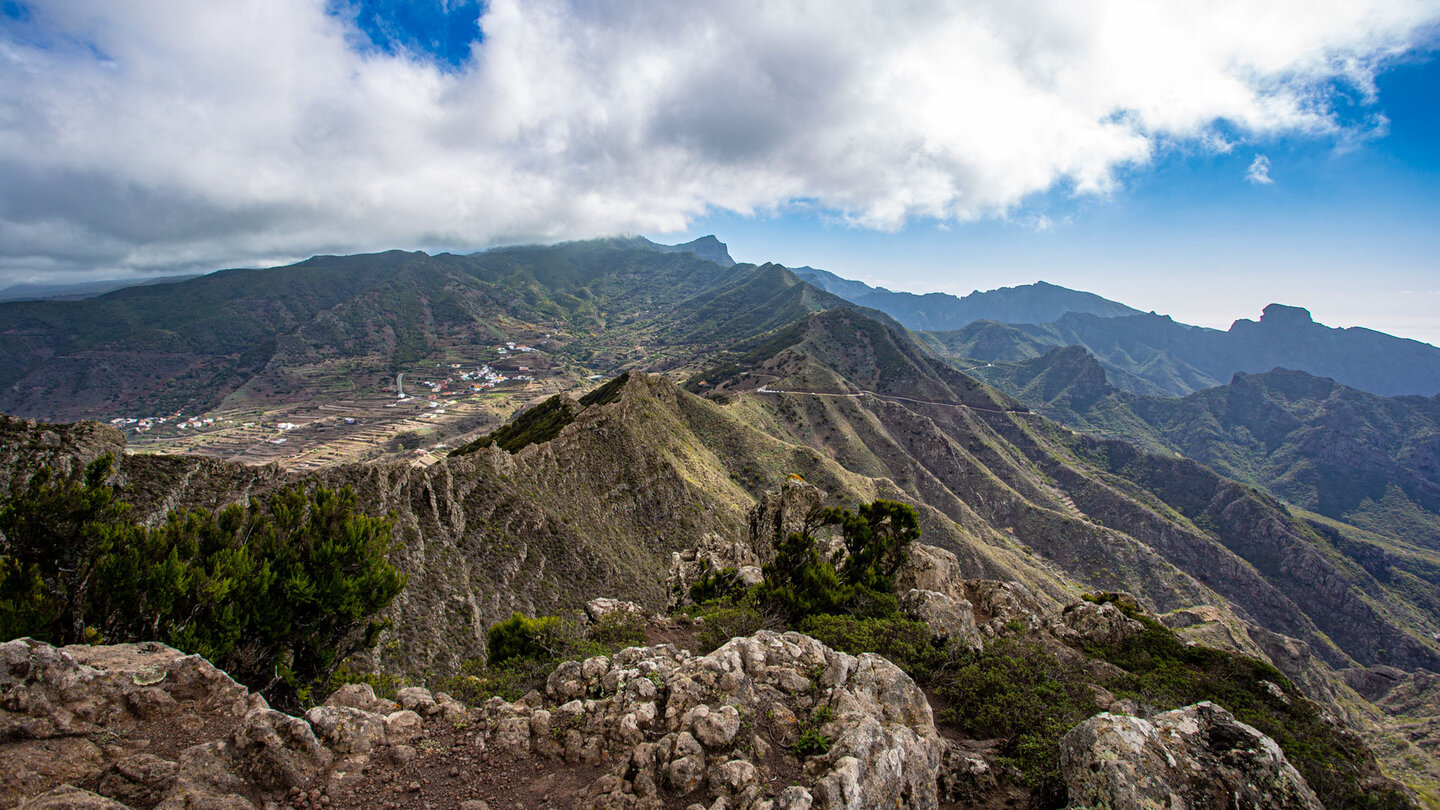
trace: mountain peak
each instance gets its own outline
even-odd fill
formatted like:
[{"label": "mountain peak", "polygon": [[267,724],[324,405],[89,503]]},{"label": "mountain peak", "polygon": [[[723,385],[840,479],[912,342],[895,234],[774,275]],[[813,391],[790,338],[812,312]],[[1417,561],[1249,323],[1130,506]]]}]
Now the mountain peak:
[{"label": "mountain peak", "polygon": [[1303,308],[1273,303],[1263,308],[1261,323],[1277,326],[1306,326],[1314,323],[1311,313]]},{"label": "mountain peak", "polygon": [[659,249],[666,252],[689,252],[699,257],[727,267],[735,265],[735,261],[728,252],[728,246],[713,234],[700,237],[687,243],[672,245],[655,245]]}]

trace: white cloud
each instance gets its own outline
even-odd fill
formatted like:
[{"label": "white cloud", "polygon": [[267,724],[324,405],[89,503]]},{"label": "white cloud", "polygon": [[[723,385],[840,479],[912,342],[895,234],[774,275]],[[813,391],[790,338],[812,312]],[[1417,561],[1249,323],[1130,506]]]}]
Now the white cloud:
[{"label": "white cloud", "polygon": [[1252,184],[1261,185],[1269,185],[1275,183],[1269,174],[1271,166],[1268,156],[1257,153],[1245,172],[1245,179]]},{"label": "white cloud", "polygon": [[818,0],[732,2],[493,0],[483,16],[484,43],[459,71],[354,47],[359,34],[325,11],[325,0],[251,0],[226,3],[56,0],[33,6],[33,22],[0,30],[0,274],[231,265],[316,252],[568,238],[615,232],[676,230],[708,210],[775,211],[798,203],[864,228],[894,229],[917,216],[951,222],[1010,213],[1026,196],[1057,187],[1100,196],[1116,187],[1120,171],[1147,164],[1164,143],[1227,151],[1235,138],[1295,133],[1345,138],[1328,107],[1328,89],[1338,80],[1372,93],[1374,71],[1440,15],[1435,3],[1400,0],[1196,0],[1159,4],[1138,0],[1020,0],[906,4],[869,0],[839,6]]}]

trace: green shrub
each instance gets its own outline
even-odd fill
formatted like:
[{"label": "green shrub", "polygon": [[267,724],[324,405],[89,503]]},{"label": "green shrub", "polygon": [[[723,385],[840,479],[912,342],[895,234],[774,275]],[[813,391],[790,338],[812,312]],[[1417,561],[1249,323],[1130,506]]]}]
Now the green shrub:
[{"label": "green shrub", "polygon": [[25,490],[0,504],[0,622],[0,635],[27,633],[50,643],[160,641],[204,657],[280,707],[298,709],[302,692],[328,680],[344,659],[373,645],[385,624],[376,618],[403,588],[407,578],[389,562],[393,519],[358,515],[351,490],[286,488],[215,513],[202,509],[172,512],[164,525],[150,530],[128,520],[129,508],[106,482],[113,464],[107,455],[88,466],[84,476],[54,481],[46,470],[32,477]]},{"label": "green shrub", "polygon": [[741,595],[746,589],[736,568],[728,567],[713,571],[707,562],[702,569],[700,577],[690,586],[688,594],[692,603],[701,603],[718,599],[732,598]]},{"label": "green shrub", "polygon": [[737,604],[715,606],[697,613],[703,623],[697,642],[700,654],[706,654],[722,646],[734,637],[747,636],[764,629],[781,629],[784,623],[779,617],[768,613],[759,606],[748,601]]},{"label": "green shrub", "polygon": [[798,757],[816,756],[828,753],[832,742],[828,737],[814,728],[807,728],[802,731],[792,749],[793,753]]},{"label": "green shrub", "polygon": [[1005,738],[1002,759],[1020,770],[1026,783],[1045,806],[1054,806],[1065,800],[1065,788],[1059,766],[1059,739],[1072,727],[1099,711],[1086,685],[1086,675],[1076,665],[1063,661],[1037,643],[1011,639],[991,641],[983,652],[963,654],[959,668],[945,678],[936,692],[948,706],[940,714],[941,721],[977,738]]},{"label": "green shrub", "polygon": [[[1319,706],[1301,695],[1279,671],[1268,663],[1234,653],[1191,644],[1152,620],[1143,632],[1119,644],[1092,648],[1089,652],[1126,671],[1104,685],[1118,696],[1132,698],[1155,711],[1169,710],[1204,700],[1214,701],[1276,741],[1327,807],[1373,808],[1405,806],[1400,795],[1366,784],[1379,770],[1362,741],[1330,723]],[[1264,685],[1267,681],[1280,687],[1285,699],[1276,696]]]},{"label": "green shrub", "polygon": [[883,618],[863,618],[841,615],[810,616],[800,623],[798,630],[815,638],[833,649],[854,655],[866,652],[881,654],[919,682],[928,682],[938,673],[954,664],[955,653],[948,644],[936,644],[928,624],[899,617]]},{"label": "green shrub", "polygon": [[[894,615],[899,608],[893,594],[893,576],[905,559],[908,546],[920,536],[915,508],[894,501],[878,500],[860,506],[854,513],[847,509],[826,509],[814,516],[800,532],[793,533],[777,543],[775,559],[764,568],[764,578],[757,595],[781,611],[792,623],[799,623],[808,616],[844,614],[882,618]],[[813,531],[827,525],[839,526],[847,554],[837,567],[833,560],[821,558]]]},{"label": "green shrub", "polygon": [[572,623],[558,616],[528,618],[517,612],[508,619],[492,625],[487,634],[488,661],[491,666],[498,666],[512,659],[525,658],[545,661],[556,659],[572,646],[572,638],[576,633]]},{"label": "green shrub", "polygon": [[589,627],[588,636],[592,641],[607,648],[623,649],[627,647],[644,645],[646,640],[645,632],[646,620],[642,614],[626,610],[616,610],[604,616]]}]

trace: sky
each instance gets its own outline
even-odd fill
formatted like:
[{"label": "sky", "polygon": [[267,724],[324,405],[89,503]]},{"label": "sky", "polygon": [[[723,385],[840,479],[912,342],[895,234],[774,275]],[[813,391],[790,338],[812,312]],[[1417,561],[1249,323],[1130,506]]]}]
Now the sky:
[{"label": "sky", "polygon": [[1045,280],[1220,329],[1274,301],[1305,307],[1330,326],[1365,326],[1440,345],[1440,0],[974,0],[956,3],[876,1],[493,0],[236,0],[222,4],[151,0],[0,0],[0,285],[174,274],[390,248],[465,251],[501,244],[637,234],[672,243],[714,232],[739,260],[814,266],[894,290],[966,292]]}]

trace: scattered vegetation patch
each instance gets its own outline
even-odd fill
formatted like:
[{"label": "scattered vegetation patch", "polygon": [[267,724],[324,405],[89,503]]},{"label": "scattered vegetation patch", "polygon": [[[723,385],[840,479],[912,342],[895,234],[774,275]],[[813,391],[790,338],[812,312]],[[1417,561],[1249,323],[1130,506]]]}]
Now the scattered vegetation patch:
[{"label": "scattered vegetation patch", "polygon": [[542,444],[555,438],[565,426],[572,423],[582,408],[566,395],[558,394],[521,414],[511,422],[485,436],[463,445],[451,452],[451,456],[464,456],[493,445],[498,446],[510,453],[515,453],[532,444]]},{"label": "scattered vegetation patch", "polygon": [[0,637],[29,636],[55,644],[157,641],[203,656],[279,707],[298,708],[313,684],[327,682],[344,659],[373,646],[385,624],[376,617],[403,589],[407,578],[391,564],[393,518],[360,515],[351,490],[287,488],[217,512],[202,509],[172,512],[164,525],[151,529],[135,523],[109,483],[114,461],[108,454],[90,464],[82,476],[56,478],[44,469],[0,506]]},{"label": "scattered vegetation patch", "polygon": [[1239,719],[1274,739],[1327,807],[1374,808],[1406,806],[1402,796],[1369,783],[1369,778],[1380,773],[1363,741],[1325,719],[1321,707],[1306,698],[1272,665],[1255,659],[1187,642],[1146,616],[1146,630],[1118,645],[1089,648],[1087,652],[1127,671],[1104,685],[1118,697],[1135,699],[1144,710],[1163,711],[1208,699],[1226,708]]},{"label": "scattered vegetation patch", "polygon": [[1099,711],[1087,686],[1085,673],[1074,663],[1066,662],[1036,642],[1014,639],[991,640],[983,652],[965,652],[959,666],[942,681],[936,692],[947,703],[938,720],[978,739],[1004,738],[1003,761],[1016,769],[1044,806],[1058,806],[1065,801],[1066,791],[1060,771],[1058,740],[1070,729]]},{"label": "scattered vegetation patch", "polygon": [[625,611],[617,611],[589,624],[577,615],[527,617],[518,613],[491,626],[487,634],[489,660],[468,660],[457,673],[428,676],[425,680],[430,689],[447,693],[464,703],[477,705],[496,695],[513,702],[535,689],[543,690],[547,678],[560,662],[613,654],[624,648],[644,644],[644,618]]},{"label": "scattered vegetation patch", "polygon": [[942,673],[955,667],[960,657],[959,649],[947,643],[937,643],[928,624],[898,616],[883,618],[865,618],[841,615],[819,615],[806,618],[796,629],[837,650],[856,655],[867,652],[879,654],[898,666],[918,682],[927,683]]}]

